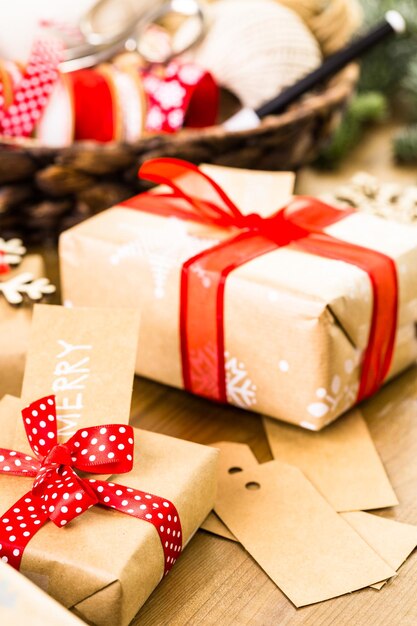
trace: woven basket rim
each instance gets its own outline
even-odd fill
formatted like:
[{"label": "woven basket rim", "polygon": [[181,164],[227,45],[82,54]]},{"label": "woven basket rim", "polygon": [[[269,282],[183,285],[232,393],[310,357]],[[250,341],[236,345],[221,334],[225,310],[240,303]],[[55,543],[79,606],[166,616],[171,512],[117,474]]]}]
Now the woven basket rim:
[{"label": "woven basket rim", "polygon": [[221,124],[201,129],[183,129],[175,134],[146,134],[131,145],[124,142],[115,142],[102,143],[91,140],[75,141],[70,146],[60,147],[45,146],[32,139],[9,139],[0,137],[0,148],[29,151],[33,149],[38,151],[43,149],[56,154],[75,145],[88,145],[91,149],[94,145],[97,149],[110,150],[112,146],[122,145],[127,146],[134,146],[157,137],[163,137],[169,143],[180,143],[197,138],[204,138],[208,140],[223,137],[244,137],[260,135],[274,131],[278,129],[315,116],[344,100],[348,100],[353,93],[359,74],[359,65],[353,62],[327,82],[325,88],[316,93],[309,94],[299,102],[295,104],[287,111],[279,115],[271,115],[263,119],[258,127],[252,129],[239,131],[227,131]]}]

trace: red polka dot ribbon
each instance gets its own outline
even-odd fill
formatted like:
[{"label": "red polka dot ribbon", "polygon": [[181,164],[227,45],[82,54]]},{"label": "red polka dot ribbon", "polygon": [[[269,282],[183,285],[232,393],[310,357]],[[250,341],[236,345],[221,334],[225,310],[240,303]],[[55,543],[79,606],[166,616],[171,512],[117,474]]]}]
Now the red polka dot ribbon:
[{"label": "red polka dot ribbon", "polygon": [[76,471],[101,474],[116,474],[130,472],[133,466],[134,434],[131,426],[114,424],[80,429],[66,443],[58,444],[55,397],[50,396],[39,400],[23,410],[22,415],[27,436],[35,457],[17,451],[0,448],[0,474],[34,478],[32,489],[16,502],[0,519],[0,557],[18,570],[26,546],[35,534],[49,519],[61,528],[96,504],[111,508],[153,524],[159,534],[164,554],[164,574],[166,575],[176,561],[182,549],[182,533],[179,515],[173,503],[161,497],[111,482],[80,477]]},{"label": "red polka dot ribbon", "polygon": [[8,137],[29,137],[32,133],[46,106],[54,85],[58,79],[58,67],[62,54],[62,44],[58,39],[44,39],[35,42],[27,66],[20,80],[15,88],[13,102],[6,107],[3,89],[0,93],[0,135]]}]

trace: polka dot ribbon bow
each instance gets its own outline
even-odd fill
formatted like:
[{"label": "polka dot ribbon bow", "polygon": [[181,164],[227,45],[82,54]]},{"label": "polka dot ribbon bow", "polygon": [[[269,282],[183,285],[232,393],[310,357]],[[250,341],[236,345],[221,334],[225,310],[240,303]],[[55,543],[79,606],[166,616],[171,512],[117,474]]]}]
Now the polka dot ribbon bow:
[{"label": "polka dot ribbon bow", "polygon": [[32,489],[17,501],[0,519],[0,558],[19,570],[24,549],[34,535],[49,519],[61,528],[96,504],[111,508],[153,524],[158,532],[164,552],[164,575],[168,573],[182,550],[182,536],[180,519],[175,506],[164,498],[111,482],[80,477],[76,470],[88,473],[107,474],[128,473],[133,467],[134,436],[132,427],[118,424],[90,427],[79,430],[64,444],[58,443],[55,396],[48,396],[33,403],[22,411],[22,415],[27,436],[35,457],[15,451],[0,448],[0,474],[34,478]]}]

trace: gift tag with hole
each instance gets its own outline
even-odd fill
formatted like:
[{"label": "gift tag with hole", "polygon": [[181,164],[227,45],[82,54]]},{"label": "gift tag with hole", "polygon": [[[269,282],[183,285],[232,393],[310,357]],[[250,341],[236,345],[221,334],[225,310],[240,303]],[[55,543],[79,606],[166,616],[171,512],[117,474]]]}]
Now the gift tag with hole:
[{"label": "gift tag with hole", "polygon": [[323,495],[336,511],[356,511],[390,507],[398,504],[398,500],[388,478],[384,467],[373,442],[365,421],[360,412],[355,409],[346,414],[337,421],[319,432],[313,432],[265,418],[264,426],[274,459],[299,467],[305,475]]},{"label": "gift tag with hole", "polygon": [[219,490],[215,511],[233,534],[289,599],[298,607],[314,603],[351,592],[384,580],[395,575],[395,571],[371,549],[346,521],[342,519],[298,469],[278,461],[273,461],[257,466],[246,466],[234,458],[232,448],[226,442],[217,446],[220,450],[220,473]]},{"label": "gift tag with hole", "polygon": [[[221,456],[222,463],[226,463],[227,467],[221,464],[219,467],[219,478],[227,471],[232,474],[240,472],[244,468],[255,467],[259,464],[252,451],[248,446],[237,443],[229,442],[225,443],[211,444],[215,447],[227,446],[228,454],[228,455]],[[200,528],[206,531],[224,538],[237,542],[238,540],[217,515],[212,511],[203,523]],[[235,465],[228,468],[228,459],[229,454],[232,455]]]}]

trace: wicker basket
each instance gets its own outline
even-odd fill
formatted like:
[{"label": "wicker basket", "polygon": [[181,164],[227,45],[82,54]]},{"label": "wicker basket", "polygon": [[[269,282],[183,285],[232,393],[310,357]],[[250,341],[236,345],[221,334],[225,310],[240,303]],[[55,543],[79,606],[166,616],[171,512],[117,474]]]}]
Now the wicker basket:
[{"label": "wicker basket", "polygon": [[178,157],[197,163],[205,162],[246,168],[270,170],[294,170],[312,160],[339,122],[346,104],[354,89],[358,75],[357,65],[350,65],[327,84],[325,89],[306,98],[283,115],[267,117],[259,128],[247,132],[227,133],[220,126],[197,131],[185,130],[175,135],[157,135],[146,137],[134,145],[117,144],[77,143],[66,149],[44,148],[30,144],[15,144],[0,142],[0,232],[2,236],[20,236],[27,242],[54,241],[62,230],[102,210],[143,190],[146,186],[137,179],[138,167],[144,160],[158,156]]}]

